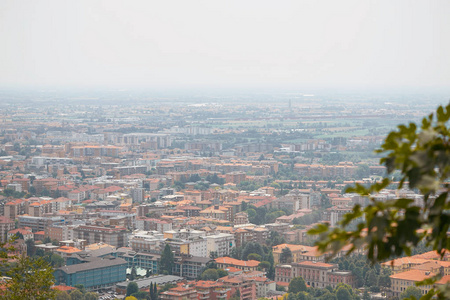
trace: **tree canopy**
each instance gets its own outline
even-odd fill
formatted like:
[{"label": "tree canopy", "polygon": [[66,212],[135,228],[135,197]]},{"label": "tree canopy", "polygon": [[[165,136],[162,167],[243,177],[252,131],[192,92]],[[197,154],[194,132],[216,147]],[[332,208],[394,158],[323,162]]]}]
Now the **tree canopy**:
[{"label": "tree canopy", "polygon": [[13,300],[26,299],[46,299],[52,299],[56,297],[56,291],[52,290],[51,287],[54,283],[53,270],[51,266],[42,258],[37,258],[23,257],[22,255],[7,273],[7,275],[11,278],[7,283],[8,288],[3,291],[2,295],[2,299],[9,299]]},{"label": "tree canopy", "polygon": [[[347,192],[355,192],[370,199],[369,205],[363,208],[359,205],[355,205],[352,212],[345,215],[340,222],[338,227],[332,228],[327,224],[320,224],[308,232],[320,236],[317,245],[322,252],[330,251],[335,254],[348,244],[352,245],[349,253],[362,247],[366,247],[368,258],[372,263],[403,255],[411,255],[412,249],[417,246],[423,241],[443,256],[446,250],[450,250],[450,240],[447,234],[450,224],[450,200],[449,196],[450,154],[450,132],[448,126],[450,118],[450,103],[445,108],[441,106],[433,113],[422,119],[421,125],[410,123],[406,125],[399,125],[395,131],[390,132],[378,152],[385,155],[379,162],[387,167],[387,175],[383,180],[374,184],[367,188],[358,184],[354,187],[347,189]],[[400,178],[396,189],[408,188],[420,192],[423,196],[423,203],[419,204],[413,199],[403,198],[385,201],[377,200],[373,195],[381,191],[393,183],[392,175],[395,170],[400,170]],[[450,294],[443,295],[444,290],[438,291],[432,289],[430,293],[438,293],[442,296],[450,298]],[[357,222],[356,230],[349,230],[348,225]]]},{"label": "tree canopy", "polygon": [[290,282],[288,288],[289,293],[297,293],[302,291],[306,291],[307,288],[304,279],[301,277],[294,277]]},{"label": "tree canopy", "polygon": [[129,282],[127,286],[126,292],[126,296],[129,296],[139,291],[139,290],[138,286],[136,282]]},{"label": "tree canopy", "polygon": [[160,273],[163,273],[172,274],[172,270],[174,263],[174,255],[169,244],[166,244],[160,259]]}]

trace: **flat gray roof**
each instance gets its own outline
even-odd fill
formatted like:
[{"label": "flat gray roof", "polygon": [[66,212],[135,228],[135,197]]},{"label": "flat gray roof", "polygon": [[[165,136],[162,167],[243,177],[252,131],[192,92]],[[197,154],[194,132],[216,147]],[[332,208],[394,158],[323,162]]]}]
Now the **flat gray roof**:
[{"label": "flat gray roof", "polygon": [[95,269],[97,269],[119,265],[123,264],[126,265],[127,263],[124,259],[120,258],[113,258],[109,257],[111,258],[96,259],[89,262],[66,266],[58,268],[58,270],[61,270],[67,274],[73,274],[79,272]]},{"label": "flat gray roof", "polygon": [[[144,288],[150,286],[151,283],[159,285],[164,285],[168,283],[176,282],[184,280],[184,278],[182,277],[171,275],[156,275],[147,278],[133,281],[138,285],[139,289]],[[123,282],[117,283],[116,286],[122,289],[126,289],[127,285],[132,281],[125,281]]]}]

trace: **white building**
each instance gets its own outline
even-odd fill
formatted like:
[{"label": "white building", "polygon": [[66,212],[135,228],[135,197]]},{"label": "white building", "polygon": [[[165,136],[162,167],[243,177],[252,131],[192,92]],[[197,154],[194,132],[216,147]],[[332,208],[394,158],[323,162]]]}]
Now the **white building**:
[{"label": "white building", "polygon": [[162,243],[164,243],[164,235],[155,231],[135,231],[129,238],[129,245],[134,251],[139,252],[147,252],[160,251]]},{"label": "white building", "polygon": [[189,242],[189,254],[193,256],[204,257],[208,257],[207,246],[207,241],[205,238],[201,237],[196,237],[188,240]]},{"label": "white building", "polygon": [[235,246],[235,242],[234,235],[226,233],[219,233],[219,234],[207,236],[206,238],[207,240],[207,256],[209,256],[211,252],[217,252],[218,257],[228,256],[230,253],[231,249]]}]

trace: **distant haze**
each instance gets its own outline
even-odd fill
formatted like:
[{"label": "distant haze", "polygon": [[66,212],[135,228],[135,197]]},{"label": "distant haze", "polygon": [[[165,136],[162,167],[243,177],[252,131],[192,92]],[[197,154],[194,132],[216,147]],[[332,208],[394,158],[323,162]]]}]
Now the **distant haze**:
[{"label": "distant haze", "polygon": [[0,0],[0,87],[121,87],[179,88],[194,87],[291,87],[339,87],[365,89],[437,89],[450,90],[450,1],[344,1],[296,0],[290,1],[168,0],[120,1],[70,0],[38,1]]}]

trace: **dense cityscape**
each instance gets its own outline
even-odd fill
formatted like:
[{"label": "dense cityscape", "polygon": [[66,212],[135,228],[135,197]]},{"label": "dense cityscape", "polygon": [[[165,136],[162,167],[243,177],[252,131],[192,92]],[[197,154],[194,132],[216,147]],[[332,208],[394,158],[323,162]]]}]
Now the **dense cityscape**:
[{"label": "dense cityscape", "polygon": [[[399,296],[410,286],[437,273],[450,274],[450,257],[440,255],[423,246],[415,249],[416,255],[372,265],[366,261],[363,248],[345,257],[348,246],[331,260],[314,245],[316,237],[306,234],[315,224],[325,222],[334,227],[355,204],[368,205],[369,199],[344,190],[356,183],[367,185],[378,181],[386,172],[374,151],[397,124],[417,121],[424,111],[432,111],[441,98],[405,103],[400,99],[365,99],[360,96],[338,96],[304,95],[299,93],[239,94],[219,98],[208,95],[157,97],[125,91],[116,92],[112,99],[109,93],[67,93],[48,91],[18,94],[11,91],[1,94],[0,164],[1,202],[0,231],[2,244],[14,239],[15,255],[44,258],[53,268],[54,286],[58,299],[123,299],[126,295],[142,299],[258,299],[389,299]],[[395,184],[375,196],[379,201],[408,197],[418,206],[423,205],[423,196],[412,190],[397,190]],[[421,286],[420,293],[427,293],[431,286]]]},{"label": "dense cityscape", "polygon": [[450,299],[450,55],[450,1],[391,0],[288,0],[284,1],[132,0],[0,0],[0,241],[0,300],[413,300]]}]

